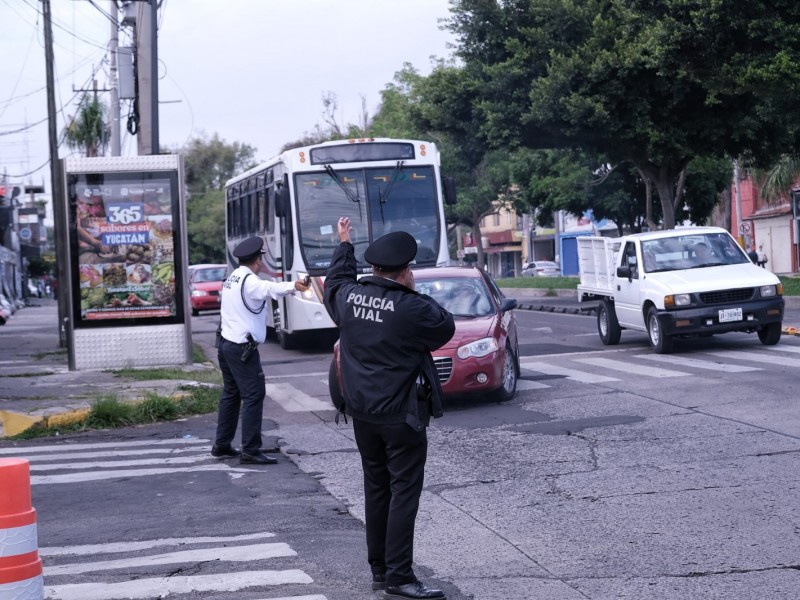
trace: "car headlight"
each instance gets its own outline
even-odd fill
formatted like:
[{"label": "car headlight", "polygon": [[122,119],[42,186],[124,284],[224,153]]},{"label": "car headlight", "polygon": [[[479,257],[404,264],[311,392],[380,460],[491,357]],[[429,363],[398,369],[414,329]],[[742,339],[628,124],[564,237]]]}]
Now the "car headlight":
[{"label": "car headlight", "polygon": [[763,298],[774,297],[780,294],[778,290],[776,285],[768,285],[766,286],[761,286],[760,291],[760,296]]},{"label": "car headlight", "polygon": [[677,294],[675,295],[669,295],[665,297],[664,302],[665,308],[673,307],[678,306],[687,306],[691,304],[691,294]]},{"label": "car headlight", "polygon": [[498,350],[498,346],[497,342],[492,336],[478,340],[474,341],[458,348],[457,352],[457,356],[462,359],[465,359],[471,356],[476,357],[482,357]]},{"label": "car headlight", "polygon": [[203,290],[193,290],[191,294],[194,297],[198,297],[207,296],[208,294],[209,293]]}]

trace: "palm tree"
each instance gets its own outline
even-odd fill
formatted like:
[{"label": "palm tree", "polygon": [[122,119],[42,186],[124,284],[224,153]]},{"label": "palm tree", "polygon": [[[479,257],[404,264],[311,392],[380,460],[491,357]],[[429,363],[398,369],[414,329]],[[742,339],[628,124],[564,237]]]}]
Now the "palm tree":
[{"label": "palm tree", "polygon": [[796,181],[800,178],[800,155],[796,154],[784,154],[777,162],[764,173],[764,178],[761,187],[761,196],[767,199],[772,200],[784,197],[791,191],[794,186]]},{"label": "palm tree", "polygon": [[91,157],[103,155],[109,140],[110,127],[106,120],[107,107],[95,96],[85,92],[78,104],[78,111],[75,116],[71,116],[63,132],[64,138],[69,147],[86,151],[84,156]]}]

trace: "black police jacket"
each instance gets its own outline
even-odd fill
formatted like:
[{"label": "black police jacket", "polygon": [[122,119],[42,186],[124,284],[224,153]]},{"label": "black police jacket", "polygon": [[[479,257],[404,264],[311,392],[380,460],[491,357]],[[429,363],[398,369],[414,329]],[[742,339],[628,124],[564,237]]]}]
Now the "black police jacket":
[{"label": "black police jacket", "polygon": [[[324,300],[327,311],[339,328],[340,341],[341,381],[347,413],[357,419],[374,423],[407,423],[418,431],[429,423],[430,416],[442,417],[442,390],[431,353],[449,341],[455,332],[454,317],[434,300],[390,279],[376,276],[366,276],[357,281],[357,265],[352,244],[344,241],[335,251],[326,277]],[[430,397],[424,402],[418,402],[417,381],[421,372],[430,384]]]}]

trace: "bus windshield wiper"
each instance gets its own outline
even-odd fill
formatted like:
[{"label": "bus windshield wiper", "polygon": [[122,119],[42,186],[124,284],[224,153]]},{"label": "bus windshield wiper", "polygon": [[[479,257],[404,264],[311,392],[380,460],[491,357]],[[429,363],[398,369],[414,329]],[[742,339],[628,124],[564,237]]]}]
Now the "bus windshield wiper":
[{"label": "bus windshield wiper", "polygon": [[359,207],[359,216],[363,221],[363,217],[361,214],[361,203],[358,191],[357,181],[356,184],[356,192],[354,192],[340,180],[335,170],[328,163],[325,167],[326,173],[332,178],[343,191],[348,199],[352,202],[357,203]]},{"label": "bus windshield wiper", "polygon": [[383,215],[383,206],[388,202],[389,196],[403,166],[404,161],[398,161],[392,173],[389,181],[383,193],[380,188],[378,190],[379,202],[381,213],[382,222],[386,222]]}]

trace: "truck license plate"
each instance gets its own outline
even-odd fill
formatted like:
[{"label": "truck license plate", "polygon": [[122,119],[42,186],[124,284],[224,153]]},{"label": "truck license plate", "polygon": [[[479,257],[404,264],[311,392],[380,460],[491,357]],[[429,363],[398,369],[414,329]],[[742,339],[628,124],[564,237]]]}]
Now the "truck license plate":
[{"label": "truck license plate", "polygon": [[734,308],[732,309],[723,309],[719,310],[719,323],[730,322],[741,321],[743,317],[742,312],[742,308]]}]

